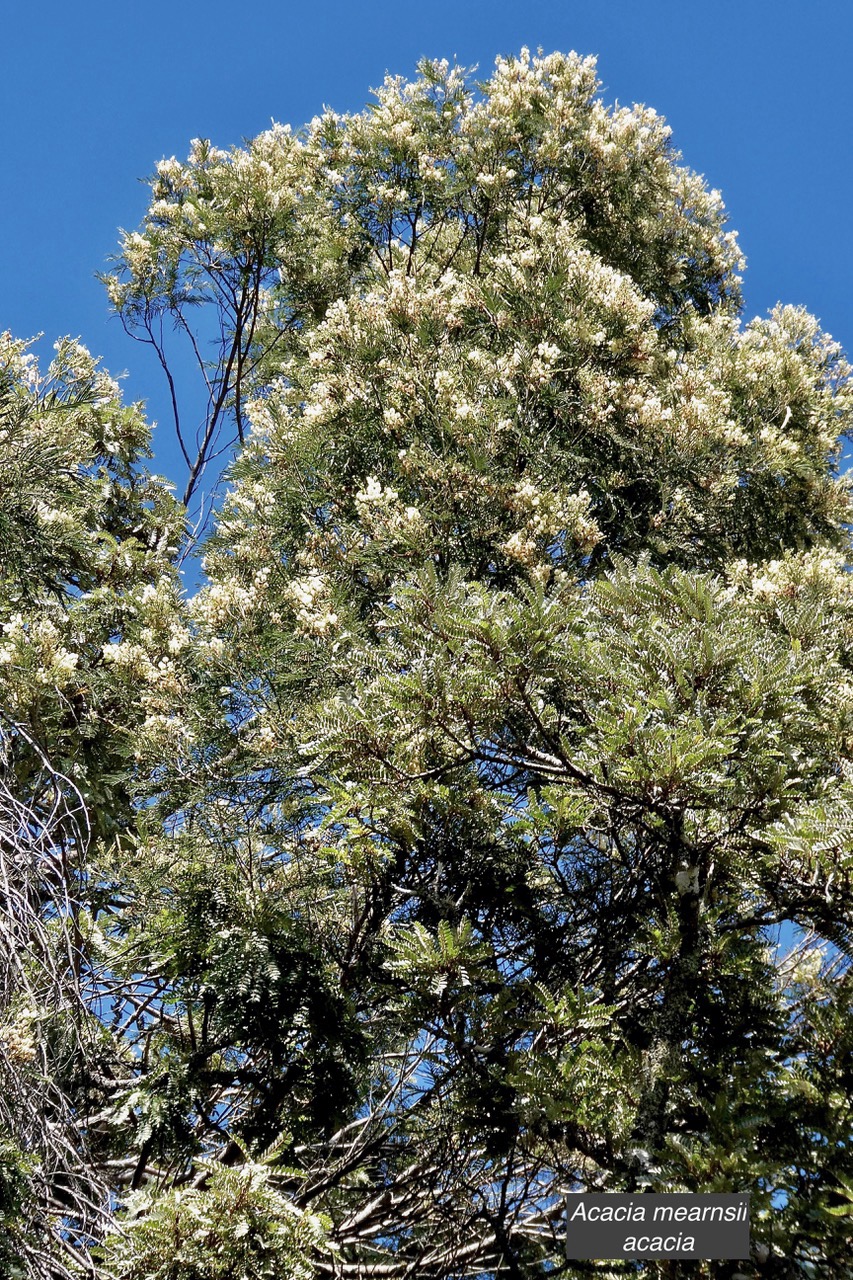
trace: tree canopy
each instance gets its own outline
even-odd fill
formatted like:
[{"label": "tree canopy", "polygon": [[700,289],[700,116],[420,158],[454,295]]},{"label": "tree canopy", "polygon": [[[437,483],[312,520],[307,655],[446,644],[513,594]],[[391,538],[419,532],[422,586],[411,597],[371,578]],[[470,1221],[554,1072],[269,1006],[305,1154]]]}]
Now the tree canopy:
[{"label": "tree canopy", "polygon": [[[853,594],[848,573],[851,488],[839,465],[853,410],[851,372],[838,345],[799,307],[743,322],[737,245],[718,194],[682,164],[664,121],[649,107],[609,108],[600,99],[594,59],[522,52],[482,82],[447,62],[422,61],[415,81],[389,77],[361,115],[321,114],[298,134],[279,126],[228,152],[196,139],[186,162],[161,161],[142,228],[126,236],[106,288],[128,331],[153,347],[174,393],[172,342],[188,344],[208,406],[196,430],[173,394],[191,514],[223,451],[236,445],[212,528],[199,537],[162,482],[143,471],[144,421],[80,348],[65,343],[44,382],[21,344],[6,339],[0,431],[4,837],[0,1068],[11,1083],[0,1119],[0,1211],[9,1223],[9,1274],[151,1280],[607,1276],[688,1274],[665,1262],[565,1263],[564,1195],[577,1190],[750,1191],[754,1227],[750,1262],[697,1264],[691,1276],[850,1278],[853,1086]],[[178,588],[177,560],[200,540],[204,582],[191,596]]]}]

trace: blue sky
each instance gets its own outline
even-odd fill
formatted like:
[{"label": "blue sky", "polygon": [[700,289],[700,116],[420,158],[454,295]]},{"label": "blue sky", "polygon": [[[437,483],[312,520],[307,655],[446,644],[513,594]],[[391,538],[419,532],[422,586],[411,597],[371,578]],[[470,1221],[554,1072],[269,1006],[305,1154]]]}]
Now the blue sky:
[{"label": "blue sky", "polygon": [[75,5],[47,1],[6,7],[0,61],[0,119],[3,125],[2,199],[0,205],[0,327],[25,338],[44,331],[46,348],[61,333],[80,337],[114,374],[127,370],[126,395],[148,400],[150,417],[164,421],[162,436],[155,435],[157,470],[173,469],[165,397],[152,354],[124,336],[94,275],[116,248],[118,226],[133,229],[146,209],[146,187],[140,182],[163,156],[185,156],[191,136],[206,136],[222,147],[258,133],[273,119],[298,126],[327,104],[339,111],[360,109],[386,72],[411,74],[420,55],[454,58],[487,74],[497,54],[517,52],[522,45],[597,54],[605,101],[645,102],[667,117],[685,161],[721,190],[748,260],[745,289],[747,315],[761,313],[778,300],[806,305],[849,352],[853,352],[853,6],[842,0],[600,0],[436,0],[418,5],[317,0],[310,4],[268,0],[129,3],[125,0],[79,0]]}]

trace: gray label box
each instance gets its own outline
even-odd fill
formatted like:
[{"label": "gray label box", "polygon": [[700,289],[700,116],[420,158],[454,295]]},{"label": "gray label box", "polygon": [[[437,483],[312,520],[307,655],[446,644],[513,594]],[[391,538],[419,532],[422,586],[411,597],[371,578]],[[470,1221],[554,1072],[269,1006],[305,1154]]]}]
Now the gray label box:
[{"label": "gray label box", "polygon": [[635,1194],[612,1193],[570,1195],[566,1197],[566,1260],[675,1259],[748,1261],[750,1248],[749,1193],[643,1193]]}]

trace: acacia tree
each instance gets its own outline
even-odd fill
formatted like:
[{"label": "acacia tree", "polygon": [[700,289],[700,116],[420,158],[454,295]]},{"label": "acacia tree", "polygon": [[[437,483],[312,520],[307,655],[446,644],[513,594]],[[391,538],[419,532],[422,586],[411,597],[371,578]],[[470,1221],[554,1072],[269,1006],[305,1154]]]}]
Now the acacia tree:
[{"label": "acacia tree", "polygon": [[851,1097],[851,594],[846,570],[851,498],[837,466],[851,411],[850,371],[839,349],[804,311],[785,307],[745,325],[740,316],[739,255],[718,195],[680,164],[664,122],[649,108],[606,108],[589,58],[521,53],[477,87],[462,69],[424,61],[414,82],[389,78],[363,115],[323,114],[298,136],[278,127],[229,154],[195,143],[188,162],[163,161],[143,229],[126,238],[110,296],[169,364],[159,325],[170,317],[187,336],[192,306],[208,307],[222,344],[210,367],[198,348],[211,393],[188,494],[228,413],[244,439],[204,562],[207,582],[185,609],[167,587],[147,593],[147,623],[104,650],[115,696],[148,712],[130,721],[137,801],[120,842],[101,840],[92,912],[110,973],[117,1077],[99,1123],[114,1130],[107,1169],[130,1207],[99,1257],[105,1276],[151,1278],[325,1274],[341,1277],[674,1274],[671,1263],[564,1264],[563,1193],[577,1189],[752,1191],[754,1252],[748,1264],[701,1264],[692,1275],[850,1277]]},{"label": "acacia tree", "polygon": [[[125,1071],[99,1016],[110,996],[89,906],[100,890],[89,857],[92,847],[120,842],[133,817],[131,735],[140,711],[111,680],[107,659],[112,641],[140,629],[139,602],[151,594],[176,592],[172,563],[181,535],[182,515],[166,489],[140,466],[149,437],[138,407],[122,406],[117,385],[77,342],[62,340],[46,373],[23,343],[4,333],[0,338],[0,830],[0,1217],[5,1235],[0,1253],[2,1274],[63,1279],[86,1267],[89,1247],[113,1222],[111,1182],[92,1124]],[[100,910],[110,913],[109,900],[100,898]]]}]

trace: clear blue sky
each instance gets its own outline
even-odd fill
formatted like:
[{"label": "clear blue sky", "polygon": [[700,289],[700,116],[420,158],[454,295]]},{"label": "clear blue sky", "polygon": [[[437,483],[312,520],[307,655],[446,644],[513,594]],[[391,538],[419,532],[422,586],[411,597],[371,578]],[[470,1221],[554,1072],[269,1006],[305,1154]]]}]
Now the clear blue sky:
[{"label": "clear blue sky", "polygon": [[761,313],[778,300],[807,305],[850,353],[853,348],[853,5],[845,0],[514,0],[435,0],[417,5],[335,0],[244,0],[237,2],[78,0],[76,4],[19,0],[5,8],[0,47],[0,117],[3,129],[2,199],[0,203],[0,327],[20,336],[78,334],[115,374],[127,369],[126,395],[148,399],[151,417],[164,421],[156,467],[171,470],[165,398],[152,356],[123,335],[94,276],[117,246],[117,227],[135,228],[145,209],[146,189],[140,182],[163,156],[185,156],[190,137],[205,136],[224,147],[267,128],[272,119],[298,126],[327,104],[338,110],[359,110],[386,72],[412,74],[421,55],[454,58],[487,74],[497,54],[517,52],[522,45],[597,54],[606,101],[645,102],[667,117],[686,162],[722,192],[749,262],[744,286],[748,314]]}]

